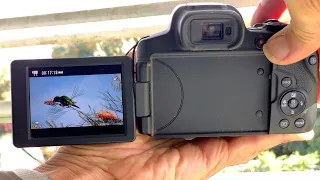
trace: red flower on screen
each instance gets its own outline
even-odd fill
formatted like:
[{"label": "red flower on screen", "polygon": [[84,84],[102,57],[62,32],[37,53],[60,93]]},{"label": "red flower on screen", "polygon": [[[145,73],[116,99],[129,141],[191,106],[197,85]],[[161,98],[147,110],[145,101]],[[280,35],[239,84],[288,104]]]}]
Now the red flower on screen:
[{"label": "red flower on screen", "polygon": [[105,110],[101,110],[97,115],[96,113],[96,117],[101,119],[104,120],[119,120],[119,118],[112,112]]}]

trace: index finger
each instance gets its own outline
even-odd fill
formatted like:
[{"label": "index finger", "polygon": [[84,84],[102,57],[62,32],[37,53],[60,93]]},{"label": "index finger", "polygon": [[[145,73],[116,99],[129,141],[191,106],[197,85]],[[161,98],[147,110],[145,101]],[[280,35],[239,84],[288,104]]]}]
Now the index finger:
[{"label": "index finger", "polygon": [[262,0],[260,4],[258,6],[254,14],[252,19],[251,24],[252,25],[259,23],[261,23],[269,19],[279,19],[281,16],[285,11],[287,9],[286,6],[285,2],[282,0]]}]

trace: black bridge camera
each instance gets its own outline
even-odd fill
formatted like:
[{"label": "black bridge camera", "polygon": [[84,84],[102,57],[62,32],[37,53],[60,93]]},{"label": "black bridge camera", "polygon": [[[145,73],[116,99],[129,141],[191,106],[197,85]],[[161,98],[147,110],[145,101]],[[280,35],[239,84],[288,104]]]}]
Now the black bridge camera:
[{"label": "black bridge camera", "polygon": [[140,39],[135,50],[135,62],[129,56],[23,60],[16,60],[11,64],[12,82],[13,137],[15,147],[25,147],[122,142],[129,142],[135,140],[137,128],[142,133],[158,138],[181,138],[227,136],[239,136],[263,134],[279,134],[300,133],[311,131],[315,125],[317,107],[318,69],[318,54],[315,52],[301,61],[291,65],[281,66],[269,63],[262,50],[264,43],[274,34],[287,25],[271,20],[246,29],[241,14],[231,5],[211,4],[190,4],[179,6],[173,11],[171,23],[166,31]]}]

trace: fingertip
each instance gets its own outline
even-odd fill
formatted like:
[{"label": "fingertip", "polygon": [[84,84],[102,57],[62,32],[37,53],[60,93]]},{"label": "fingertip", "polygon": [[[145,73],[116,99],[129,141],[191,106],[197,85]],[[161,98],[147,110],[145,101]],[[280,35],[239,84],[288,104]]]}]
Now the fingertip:
[{"label": "fingertip", "polygon": [[251,23],[252,27],[255,24],[259,23],[263,23],[265,21],[269,19],[279,19],[286,9],[286,5],[284,1],[282,0],[264,0],[260,2],[253,16]]},{"label": "fingertip", "polygon": [[268,44],[265,44],[263,47],[263,51],[266,57],[271,63],[276,64],[278,63],[278,60],[269,52],[268,48]]},{"label": "fingertip", "polygon": [[286,142],[297,141],[308,141],[313,139],[315,134],[313,130],[308,132],[297,134],[290,134],[286,135]]},{"label": "fingertip", "polygon": [[315,134],[314,130],[310,131],[305,133],[299,134],[297,135],[303,140],[312,140],[314,138]]},{"label": "fingertip", "polygon": [[285,59],[281,59],[277,58],[273,55],[270,52],[268,48],[269,45],[267,44],[263,46],[263,50],[264,54],[269,61],[274,64],[279,65],[288,65],[293,63],[295,62],[286,61]]}]

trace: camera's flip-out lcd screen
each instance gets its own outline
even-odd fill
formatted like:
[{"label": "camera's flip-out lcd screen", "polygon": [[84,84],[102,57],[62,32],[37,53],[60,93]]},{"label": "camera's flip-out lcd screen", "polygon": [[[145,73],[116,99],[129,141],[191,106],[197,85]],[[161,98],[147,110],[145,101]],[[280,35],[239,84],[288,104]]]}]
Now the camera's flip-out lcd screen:
[{"label": "camera's flip-out lcd screen", "polygon": [[103,65],[99,66],[88,66],[29,68],[29,82],[30,122],[31,136],[34,138],[68,136],[79,136],[87,134],[124,134],[125,130],[123,114],[121,72],[121,65]]}]

